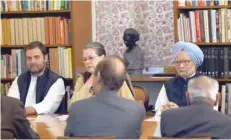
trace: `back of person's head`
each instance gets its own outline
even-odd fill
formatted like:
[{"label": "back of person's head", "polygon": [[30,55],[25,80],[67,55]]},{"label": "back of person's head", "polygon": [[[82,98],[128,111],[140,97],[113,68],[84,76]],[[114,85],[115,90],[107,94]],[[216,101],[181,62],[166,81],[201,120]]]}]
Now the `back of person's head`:
[{"label": "back of person's head", "polygon": [[89,49],[93,49],[98,56],[100,56],[105,55],[106,57],[106,52],[104,47],[101,43],[97,42],[92,42],[88,44],[84,47],[84,50]]},{"label": "back of person's head", "polygon": [[203,98],[203,99],[207,99],[212,103],[210,104],[214,105],[217,99],[218,89],[219,91],[219,86],[218,82],[214,79],[206,76],[200,76],[195,78],[194,78],[189,81],[188,84],[188,90],[189,98],[191,103],[197,100]]},{"label": "back of person's head", "polygon": [[31,50],[37,48],[41,51],[44,56],[47,54],[47,49],[43,43],[39,41],[32,41],[34,42],[30,42],[24,49],[25,53],[27,50]]},{"label": "back of person's head", "polygon": [[126,77],[126,68],[124,63],[122,59],[118,56],[108,56],[98,64],[95,70],[94,74],[95,76],[100,75],[100,78],[102,82],[103,86],[103,88],[114,91],[118,91],[121,87],[122,86],[124,81]]}]

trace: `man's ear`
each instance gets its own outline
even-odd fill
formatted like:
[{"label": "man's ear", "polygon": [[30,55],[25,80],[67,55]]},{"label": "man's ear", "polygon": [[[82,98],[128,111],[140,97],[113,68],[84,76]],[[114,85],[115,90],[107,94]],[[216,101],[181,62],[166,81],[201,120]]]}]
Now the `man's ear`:
[{"label": "man's ear", "polygon": [[100,72],[98,70],[97,75],[97,83],[98,85],[101,81],[102,80]]},{"label": "man's ear", "polygon": [[187,106],[188,105],[192,104],[190,102],[189,94],[187,90],[186,95]]},{"label": "man's ear", "polygon": [[221,93],[219,91],[216,95],[216,100],[214,106],[218,105],[220,101],[221,97]]}]

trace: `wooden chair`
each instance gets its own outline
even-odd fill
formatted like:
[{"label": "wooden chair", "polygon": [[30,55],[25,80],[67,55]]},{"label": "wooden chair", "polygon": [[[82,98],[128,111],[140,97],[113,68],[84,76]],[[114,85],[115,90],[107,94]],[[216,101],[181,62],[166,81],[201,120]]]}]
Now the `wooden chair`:
[{"label": "wooden chair", "polygon": [[90,139],[116,139],[116,137],[112,136],[85,136],[73,137],[61,136],[56,139],[85,139],[83,140]]},{"label": "wooden chair", "polygon": [[134,96],[135,100],[135,101],[139,102],[143,104],[144,104],[144,106],[147,112],[148,108],[149,100],[149,94],[146,90],[146,89],[140,86],[135,85],[133,86],[135,94]]}]

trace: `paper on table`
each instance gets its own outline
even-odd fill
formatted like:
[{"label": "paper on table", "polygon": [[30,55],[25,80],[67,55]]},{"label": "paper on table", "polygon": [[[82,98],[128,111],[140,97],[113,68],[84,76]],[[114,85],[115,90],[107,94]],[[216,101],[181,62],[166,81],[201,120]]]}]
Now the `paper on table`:
[{"label": "paper on table", "polygon": [[69,115],[62,115],[58,117],[55,118],[58,119],[60,121],[66,121]]},{"label": "paper on table", "polygon": [[153,136],[157,137],[161,137],[162,136],[161,131],[160,121],[158,121],[157,124],[157,126],[153,135]]},{"label": "paper on table", "polygon": [[155,116],[152,117],[145,120],[146,121],[158,121],[159,123],[161,115],[161,111],[159,110],[158,110],[155,115]]}]

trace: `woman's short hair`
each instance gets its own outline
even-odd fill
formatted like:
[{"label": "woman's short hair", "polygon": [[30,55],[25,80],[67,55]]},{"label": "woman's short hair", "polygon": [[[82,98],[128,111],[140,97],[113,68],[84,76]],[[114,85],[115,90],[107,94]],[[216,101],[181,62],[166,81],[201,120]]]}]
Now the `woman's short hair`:
[{"label": "woman's short hair", "polygon": [[106,55],[106,52],[104,47],[101,43],[97,42],[92,42],[88,44],[84,47],[84,50],[89,49],[93,49],[96,53],[98,56]]}]

